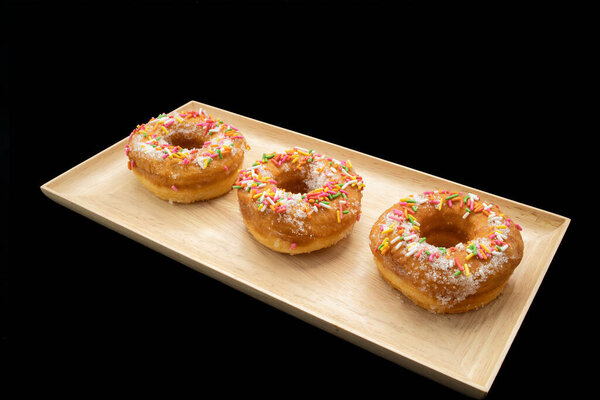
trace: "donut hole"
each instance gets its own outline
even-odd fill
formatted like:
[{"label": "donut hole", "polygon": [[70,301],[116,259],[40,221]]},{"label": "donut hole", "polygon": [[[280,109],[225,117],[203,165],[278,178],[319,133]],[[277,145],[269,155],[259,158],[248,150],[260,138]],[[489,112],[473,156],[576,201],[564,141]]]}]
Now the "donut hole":
[{"label": "donut hole", "polygon": [[421,237],[425,237],[427,242],[433,246],[449,248],[461,243],[466,243],[473,238],[472,236],[470,224],[466,223],[462,218],[458,217],[459,221],[455,218],[443,218],[421,221],[420,233]]},{"label": "donut hole", "polygon": [[426,242],[436,247],[442,247],[449,248],[454,246],[460,243],[467,243],[470,239],[466,232],[453,228],[444,228],[441,227],[437,228],[431,228],[425,231],[422,231],[422,235],[426,237]]},{"label": "donut hole", "polygon": [[286,172],[281,173],[277,178],[277,187],[283,189],[287,192],[302,194],[306,193],[312,190],[307,181],[308,175],[302,170],[298,170],[294,169]]},{"label": "donut hole", "polygon": [[163,139],[169,144],[173,146],[179,146],[186,149],[201,148],[205,141],[198,135],[187,135],[183,133],[179,132],[174,132],[167,136]]}]

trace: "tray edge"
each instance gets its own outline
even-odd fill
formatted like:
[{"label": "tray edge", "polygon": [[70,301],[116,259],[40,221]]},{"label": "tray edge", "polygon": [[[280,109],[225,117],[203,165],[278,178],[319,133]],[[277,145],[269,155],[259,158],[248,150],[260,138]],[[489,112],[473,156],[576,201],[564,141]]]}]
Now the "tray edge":
[{"label": "tray edge", "polygon": [[74,170],[94,161],[106,152],[114,151],[113,147],[122,146],[127,137],[123,138],[91,157],[74,166],[40,186],[41,191],[53,201],[135,241],[140,243],[206,275],[310,324],[410,370],[469,396],[482,399],[488,393],[537,292],[572,219],[567,217],[520,202],[490,193],[444,178],[328,141],[278,126],[194,100],[191,100],[171,112],[182,110],[193,105],[204,106],[249,120],[260,125],[265,125],[275,129],[283,129],[290,133],[321,142],[348,152],[359,154],[376,161],[422,174],[437,179],[445,181],[452,185],[500,199],[513,205],[522,207],[562,220],[557,227],[557,238],[546,264],[527,300],[526,306],[522,310],[501,355],[496,362],[493,371],[483,385],[474,381],[465,375],[461,375],[462,380],[453,374],[444,373],[439,369],[414,360],[406,355],[395,352],[373,340],[356,333],[347,327],[343,327],[287,301],[274,294],[259,288],[214,266],[204,264],[180,252],[163,245],[130,228],[113,223],[111,220],[92,210],[81,206],[55,190],[53,185],[58,183]]}]

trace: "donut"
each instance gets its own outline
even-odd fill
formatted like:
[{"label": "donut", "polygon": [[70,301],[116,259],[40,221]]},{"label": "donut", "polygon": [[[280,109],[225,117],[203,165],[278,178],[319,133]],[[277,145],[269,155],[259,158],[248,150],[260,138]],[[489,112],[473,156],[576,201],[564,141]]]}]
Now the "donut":
[{"label": "donut", "polygon": [[237,128],[209,115],[204,109],[197,111],[181,111],[170,115],[162,114],[146,123],[138,126],[131,132],[125,150],[128,160],[127,165],[144,187],[161,199],[179,203],[190,203],[214,198],[229,192],[238,175],[237,173],[242,164],[245,152],[249,147],[244,137]]},{"label": "donut", "polygon": [[237,189],[240,211],[247,229],[258,242],[270,249],[281,253],[294,254],[306,253],[332,246],[349,234],[361,213],[361,201],[364,184],[362,177],[356,173],[350,161],[339,161],[312,150],[299,147],[294,147],[279,153],[275,152],[267,154],[247,168],[241,170],[233,188]]},{"label": "donut", "polygon": [[521,234],[521,227],[502,212],[499,207],[483,200],[477,194],[440,190],[405,197],[382,213],[372,227],[369,237],[369,244],[376,265],[382,277],[394,288],[398,290],[417,305],[434,313],[459,313],[480,308],[497,297],[522,259],[524,246]]}]

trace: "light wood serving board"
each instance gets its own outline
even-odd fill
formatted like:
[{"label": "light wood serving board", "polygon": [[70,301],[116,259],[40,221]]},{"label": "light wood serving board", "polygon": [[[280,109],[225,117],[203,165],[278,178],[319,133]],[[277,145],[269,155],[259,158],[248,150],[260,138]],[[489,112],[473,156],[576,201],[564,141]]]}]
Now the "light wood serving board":
[{"label": "light wood serving board", "polygon": [[[362,204],[362,215],[351,235],[333,247],[309,254],[290,256],[268,250],[253,239],[243,224],[235,191],[213,200],[187,205],[171,204],[155,197],[138,183],[126,166],[125,146],[126,138],[43,185],[41,190],[53,200],[182,263],[314,325],[407,368],[470,396],[481,398],[487,394],[570,222],[568,218],[512,201],[327,142],[194,101],[190,101],[174,111],[205,109],[212,115],[234,125],[242,131],[252,148],[245,156],[244,167],[260,158],[263,152],[281,151],[295,145],[313,149],[340,160],[350,160],[366,184]],[[368,246],[368,235],[372,225],[383,210],[405,195],[438,188],[472,191],[498,205],[523,227],[524,257],[500,297],[482,309],[459,315],[435,315],[417,307],[389,286],[379,275]]]}]

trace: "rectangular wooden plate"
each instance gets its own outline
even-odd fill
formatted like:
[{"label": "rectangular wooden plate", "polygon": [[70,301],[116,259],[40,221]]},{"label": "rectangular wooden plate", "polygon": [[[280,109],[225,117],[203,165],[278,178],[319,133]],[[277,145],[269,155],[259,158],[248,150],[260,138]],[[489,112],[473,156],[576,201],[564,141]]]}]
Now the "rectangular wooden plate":
[{"label": "rectangular wooden plate", "polygon": [[[127,170],[124,139],[43,185],[41,190],[53,200],[184,264],[400,365],[473,397],[483,397],[487,394],[565,232],[570,219],[493,195],[314,138],[194,101],[189,102],[174,111],[203,109],[239,128],[245,135],[252,148],[246,155],[245,166],[260,158],[263,152],[281,151],[295,145],[314,149],[340,160],[350,159],[367,184],[362,201],[362,216],[350,236],[333,247],[309,254],[293,256],[274,253],[254,240],[243,224],[234,191],[214,200],[187,205],[170,204],[153,196],[137,182],[133,174]],[[368,246],[368,235],[372,225],[383,210],[407,194],[431,189],[470,190],[483,195],[524,226],[525,255],[500,298],[480,310],[459,315],[436,315],[416,307],[388,285],[379,275]],[[228,251],[213,251],[217,247]]]}]

